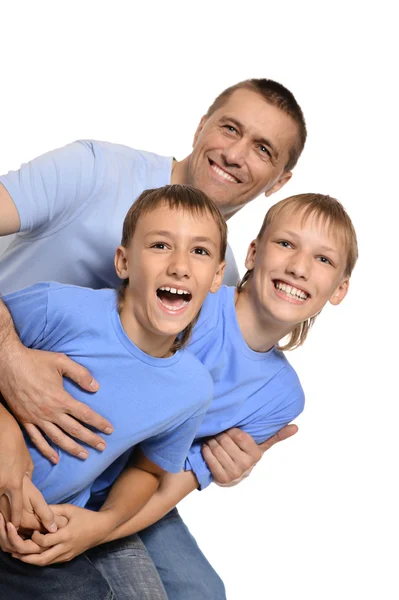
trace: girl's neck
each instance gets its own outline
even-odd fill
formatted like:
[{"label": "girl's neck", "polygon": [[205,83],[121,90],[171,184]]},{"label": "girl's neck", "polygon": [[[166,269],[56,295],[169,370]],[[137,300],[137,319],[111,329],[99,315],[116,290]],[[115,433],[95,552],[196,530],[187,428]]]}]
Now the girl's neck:
[{"label": "girl's neck", "polygon": [[285,336],[292,331],[292,328],[277,321],[259,304],[257,304],[256,299],[252,293],[248,282],[241,292],[235,291],[235,300],[237,320],[242,334],[245,341],[250,348],[257,352],[266,352],[278,343]]}]

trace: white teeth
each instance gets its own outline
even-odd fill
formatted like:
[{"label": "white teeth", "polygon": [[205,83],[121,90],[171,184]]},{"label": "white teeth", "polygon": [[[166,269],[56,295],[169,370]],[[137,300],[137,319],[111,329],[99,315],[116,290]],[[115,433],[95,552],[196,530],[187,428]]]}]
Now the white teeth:
[{"label": "white teeth", "polygon": [[191,293],[185,290],[167,287],[165,286],[162,287],[160,287],[159,290],[164,291],[166,291],[174,294],[183,295],[188,295]]},{"label": "white teeth", "polygon": [[227,180],[234,183],[237,183],[237,179],[224,171],[218,167],[215,163],[212,163],[211,167],[215,170],[215,172]]},{"label": "white teeth", "polygon": [[277,281],[275,284],[275,287],[280,290],[285,292],[288,295],[298,298],[302,300],[306,300],[308,298],[308,294],[305,292],[301,290],[289,285],[282,282]]}]

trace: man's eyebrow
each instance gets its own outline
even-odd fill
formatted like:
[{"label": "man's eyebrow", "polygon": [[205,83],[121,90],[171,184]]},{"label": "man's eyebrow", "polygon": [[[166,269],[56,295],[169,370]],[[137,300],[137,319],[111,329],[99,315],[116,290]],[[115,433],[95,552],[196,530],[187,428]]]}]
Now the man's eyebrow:
[{"label": "man's eyebrow", "polygon": [[[172,238],[175,236],[172,232],[165,230],[151,230],[146,233],[145,236],[160,236]],[[196,243],[202,243],[206,242],[209,243],[215,247],[217,247],[217,243],[211,238],[207,236],[196,236],[192,238],[191,237],[190,241]]]},{"label": "man's eyebrow", "polygon": [[[277,149],[269,139],[262,137],[264,136],[255,137],[255,141],[262,145],[268,147],[271,151],[275,160],[278,160],[279,154]],[[227,115],[221,118],[222,121],[228,121],[234,124],[239,130],[245,131],[245,128],[241,122],[234,117],[231,117]]]}]

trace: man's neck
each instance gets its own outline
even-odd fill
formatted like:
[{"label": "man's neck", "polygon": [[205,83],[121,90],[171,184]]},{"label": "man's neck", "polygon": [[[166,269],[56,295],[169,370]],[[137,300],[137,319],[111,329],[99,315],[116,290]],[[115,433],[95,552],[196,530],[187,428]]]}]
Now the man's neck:
[{"label": "man's neck", "polygon": [[253,350],[257,352],[266,352],[278,343],[285,336],[292,331],[292,327],[287,327],[273,319],[261,306],[257,306],[254,298],[249,287],[245,287],[240,293],[235,292],[236,313],[239,326],[244,339],[248,346]]},{"label": "man's neck", "polygon": [[190,184],[188,174],[188,170],[190,155],[181,161],[177,161],[176,159],[173,159],[172,168],[171,180],[171,184],[179,184],[181,185]]}]

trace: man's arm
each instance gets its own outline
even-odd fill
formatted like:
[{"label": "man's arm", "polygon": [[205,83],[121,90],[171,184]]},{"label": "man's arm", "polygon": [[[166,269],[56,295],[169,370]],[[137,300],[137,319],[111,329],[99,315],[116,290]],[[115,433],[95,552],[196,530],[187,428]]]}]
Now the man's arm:
[{"label": "man's arm", "polygon": [[1,183],[0,185],[0,236],[3,236],[19,232],[20,226],[20,219],[18,211],[11,197],[7,191]]}]

